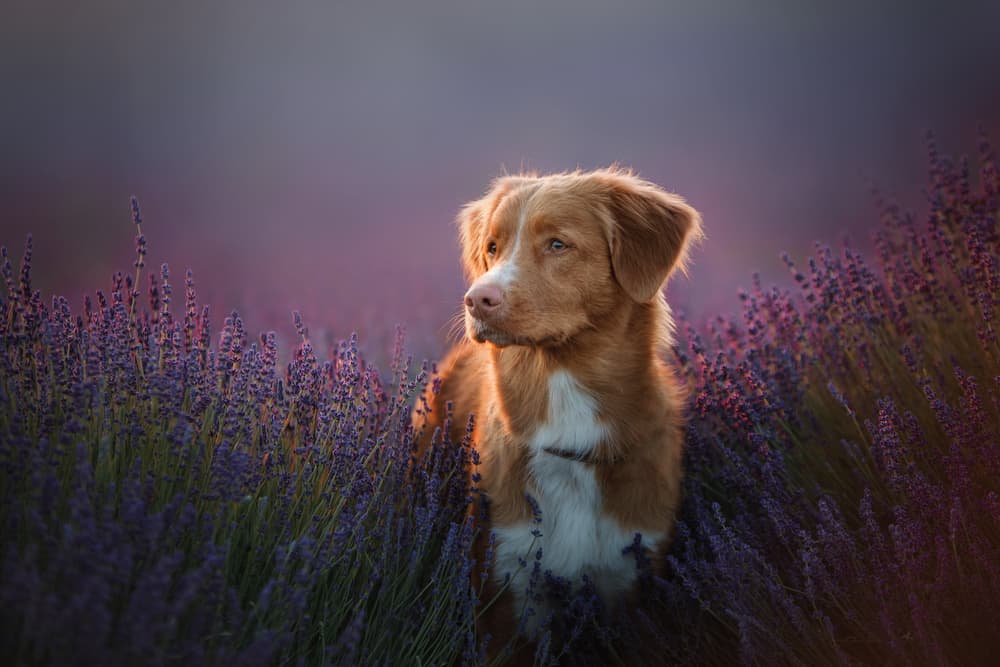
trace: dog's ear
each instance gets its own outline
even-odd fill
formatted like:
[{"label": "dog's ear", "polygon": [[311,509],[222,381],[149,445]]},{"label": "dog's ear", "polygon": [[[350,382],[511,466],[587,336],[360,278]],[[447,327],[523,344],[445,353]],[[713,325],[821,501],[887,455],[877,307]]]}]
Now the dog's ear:
[{"label": "dog's ear", "polygon": [[486,223],[485,213],[487,197],[467,203],[460,212],[457,218],[461,248],[461,253],[463,268],[467,282],[471,283],[486,271],[487,267],[484,247]]},{"label": "dog's ear", "polygon": [[611,220],[609,240],[613,273],[618,283],[633,300],[641,303],[653,300],[675,268],[684,266],[688,245],[702,236],[700,214],[679,196],[665,191],[654,184],[613,168],[597,174],[607,190]]}]

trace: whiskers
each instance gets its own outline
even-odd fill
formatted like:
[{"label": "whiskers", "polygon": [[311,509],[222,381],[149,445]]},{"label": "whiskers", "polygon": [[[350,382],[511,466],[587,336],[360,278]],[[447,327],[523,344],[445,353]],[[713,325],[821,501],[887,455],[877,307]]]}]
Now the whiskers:
[{"label": "whiskers", "polygon": [[451,316],[442,329],[447,329],[446,334],[446,342],[450,344],[456,344],[464,338],[465,334],[465,311],[463,306]]}]

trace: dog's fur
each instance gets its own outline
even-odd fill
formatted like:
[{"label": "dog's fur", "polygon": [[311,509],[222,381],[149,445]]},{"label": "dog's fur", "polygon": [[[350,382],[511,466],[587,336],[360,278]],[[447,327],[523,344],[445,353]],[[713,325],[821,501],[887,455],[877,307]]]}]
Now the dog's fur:
[{"label": "dog's fur", "polygon": [[[459,216],[462,259],[470,287],[466,295],[465,324],[467,340],[455,346],[441,364],[440,389],[425,396],[432,411],[415,417],[426,441],[442,420],[447,402],[453,403],[452,442],[464,436],[468,414],[474,414],[473,442],[479,453],[480,488],[488,500],[488,525],[480,526],[481,535],[493,530],[497,538],[486,601],[512,577],[499,603],[491,607],[485,621],[497,647],[513,632],[516,612],[521,610],[534,553],[542,547],[542,568],[571,581],[588,574],[606,605],[616,605],[634,588],[637,572],[634,556],[622,554],[639,532],[644,546],[659,556],[666,549],[679,505],[683,427],[681,391],[661,358],[674,326],[661,290],[670,273],[684,262],[689,244],[701,235],[700,215],[682,199],[622,169],[615,168],[541,176],[525,174],[497,178],[485,196],[466,205]],[[535,525],[527,493],[537,501],[542,522]],[[544,607],[533,618],[545,618]]]}]

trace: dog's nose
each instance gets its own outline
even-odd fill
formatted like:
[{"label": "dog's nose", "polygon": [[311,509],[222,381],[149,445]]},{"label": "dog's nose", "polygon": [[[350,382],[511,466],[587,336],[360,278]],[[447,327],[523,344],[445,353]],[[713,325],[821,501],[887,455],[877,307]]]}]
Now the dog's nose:
[{"label": "dog's nose", "polygon": [[474,285],[465,295],[465,304],[475,317],[480,318],[497,310],[503,302],[503,292],[498,286],[491,284]]}]

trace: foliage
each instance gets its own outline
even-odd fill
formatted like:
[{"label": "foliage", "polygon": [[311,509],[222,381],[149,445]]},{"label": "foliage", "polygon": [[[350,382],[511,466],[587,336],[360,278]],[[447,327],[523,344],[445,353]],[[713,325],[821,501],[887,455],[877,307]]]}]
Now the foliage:
[{"label": "foliage", "polygon": [[[304,661],[310,664],[439,664],[475,646],[471,621],[475,601],[468,586],[471,528],[460,509],[468,494],[462,473],[469,448],[440,443],[411,468],[410,398],[427,376],[428,368],[413,377],[398,345],[388,384],[360,360],[356,338],[341,344],[332,359],[320,364],[298,315],[296,321],[302,340],[284,374],[276,370],[277,349],[273,333],[249,343],[239,315],[227,317],[216,348],[210,347],[209,312],[197,307],[192,275],[186,277],[183,316],[173,317],[168,267],[150,282],[149,309],[139,318],[135,282],[116,273],[110,300],[101,293],[75,318],[61,296],[46,307],[30,283],[31,242],[29,237],[18,282],[3,251],[7,292],[0,329],[0,524],[3,565],[0,575],[0,650],[16,664],[268,664]],[[141,275],[146,243],[140,232],[135,280]]]},{"label": "foliage", "polygon": [[821,245],[803,273],[785,256],[800,293],[754,285],[743,299],[743,323],[718,318],[702,335],[689,327],[676,355],[692,394],[687,450],[686,500],[654,616],[672,617],[662,642],[680,662],[783,664],[979,664],[999,648],[994,622],[1000,609],[1000,507],[996,481],[1000,466],[1000,357],[995,310],[1000,301],[1000,180],[990,146],[982,139],[981,193],[974,193],[965,159],[958,167],[937,153],[932,140],[929,210],[925,224],[887,204],[876,239],[878,266],[873,268],[847,246],[838,254]]},{"label": "foliage", "polygon": [[[279,372],[273,333],[249,344],[242,320],[234,312],[212,348],[207,308],[199,310],[189,272],[182,315],[173,315],[168,267],[150,280],[148,310],[137,304],[146,241],[139,231],[135,278],[116,273],[109,299],[99,292],[76,317],[61,296],[46,305],[30,283],[30,238],[17,277],[4,249],[2,261],[7,294],[0,301],[0,649],[16,663],[451,664],[480,662],[481,643],[474,634],[475,591],[468,587],[474,526],[466,520],[468,444],[439,442],[415,460],[408,406],[431,369],[413,374],[398,342],[388,382],[359,358],[356,338],[341,344],[327,362],[318,361],[300,319],[301,342],[284,372]],[[995,312],[1000,301],[1000,179],[992,150],[983,138],[977,188],[964,159],[956,165],[932,149],[928,212],[923,222],[885,203],[874,266],[853,249],[819,247],[803,272],[786,256],[797,289],[764,288],[756,278],[738,317],[682,326],[674,364],[690,395],[684,502],[667,562],[651,564],[639,548],[631,549],[643,580],[640,604],[614,615],[603,609],[589,582],[564,582],[536,571],[535,579],[569,611],[551,622],[538,661],[580,664],[982,664],[1000,648],[993,624],[1000,608],[1000,356]]]}]

